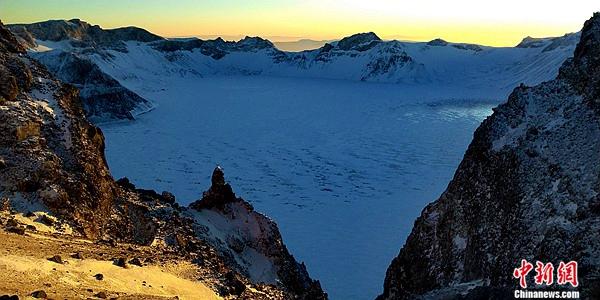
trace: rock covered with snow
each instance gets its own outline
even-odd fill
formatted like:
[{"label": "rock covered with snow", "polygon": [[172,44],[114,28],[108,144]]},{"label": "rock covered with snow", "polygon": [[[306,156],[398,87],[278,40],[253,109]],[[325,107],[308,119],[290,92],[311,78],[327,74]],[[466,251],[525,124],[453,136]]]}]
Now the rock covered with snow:
[{"label": "rock covered with snow", "polygon": [[[496,108],[493,115],[484,121],[474,134],[474,138],[446,191],[438,199],[423,210],[404,246],[387,271],[383,293],[378,299],[398,299],[435,298],[451,299],[503,297],[512,297],[511,291],[519,285],[511,275],[521,260],[551,262],[558,266],[560,261],[577,261],[579,265],[579,289],[585,297],[597,297],[600,286],[600,230],[600,115],[598,107],[600,96],[600,14],[596,13],[593,18],[586,22],[573,58],[564,63],[557,78],[533,87],[520,86],[513,91],[507,102]],[[529,276],[530,286],[534,286],[533,276]]]},{"label": "rock covered with snow", "polygon": [[381,40],[376,34],[372,32],[366,33],[361,33],[342,38],[341,40],[336,43],[336,47],[342,50],[351,50],[364,51],[369,49],[377,43],[381,41]]},{"label": "rock covered with snow", "polygon": [[560,47],[566,47],[570,45],[576,44],[579,40],[580,36],[580,32],[575,33],[570,33],[560,37],[544,38],[534,38],[529,36],[523,39],[516,47],[519,48],[543,48],[543,52],[551,51]]},{"label": "rock covered with snow", "polygon": [[428,42],[427,41],[427,45],[432,46],[447,46],[448,44],[448,42],[440,38],[437,38],[435,39]]},{"label": "rock covered with snow", "polygon": [[275,222],[255,211],[251,204],[238,197],[234,194],[230,185],[226,183],[221,168],[217,167],[212,174],[212,186],[206,191],[201,199],[189,205],[191,209],[188,214],[195,222],[195,230],[198,235],[206,240],[225,256],[234,265],[253,281],[268,284],[277,284],[281,283],[303,299],[325,299],[326,295],[321,289],[319,282],[311,279],[304,265],[297,262],[287,249]]}]

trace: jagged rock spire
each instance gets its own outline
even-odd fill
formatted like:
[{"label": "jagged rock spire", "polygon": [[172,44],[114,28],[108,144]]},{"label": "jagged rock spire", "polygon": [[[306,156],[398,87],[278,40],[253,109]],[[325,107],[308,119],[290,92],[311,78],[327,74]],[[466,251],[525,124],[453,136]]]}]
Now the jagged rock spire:
[{"label": "jagged rock spire", "polygon": [[221,167],[217,165],[213,172],[211,180],[212,184],[212,186],[221,186],[225,185],[224,173],[222,168]]},{"label": "jagged rock spire", "polygon": [[223,169],[218,165],[213,171],[211,179],[211,187],[207,191],[203,193],[203,198],[189,205],[192,208],[198,210],[205,209],[209,209],[214,207],[219,208],[223,208],[225,204],[237,201],[239,201],[237,198],[230,185],[225,181]]}]

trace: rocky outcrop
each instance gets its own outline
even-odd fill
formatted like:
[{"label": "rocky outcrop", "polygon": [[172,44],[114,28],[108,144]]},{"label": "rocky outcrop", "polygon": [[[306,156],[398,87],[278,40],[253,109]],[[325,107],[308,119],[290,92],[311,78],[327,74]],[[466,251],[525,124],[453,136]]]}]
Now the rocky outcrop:
[{"label": "rocky outcrop", "polygon": [[440,38],[437,38],[428,42],[427,43],[428,46],[447,46],[449,43],[446,41]]},{"label": "rocky outcrop", "polygon": [[377,53],[377,55],[373,55],[366,67],[364,72],[361,77],[361,81],[366,81],[384,77],[388,77],[403,68],[411,71],[415,73],[423,72],[424,66],[418,63],[398,46],[389,46],[387,47],[382,47]]},{"label": "rocky outcrop", "polygon": [[170,193],[164,192],[160,194],[153,191],[138,189],[126,179],[116,181],[123,190],[122,198],[117,200],[113,213],[113,219],[107,230],[109,237],[119,240],[175,250],[183,257],[188,257],[202,266],[207,277],[219,279],[216,289],[223,295],[232,295],[238,297],[256,297],[247,286],[263,291],[277,299],[328,299],[318,282],[311,279],[304,265],[297,262],[287,249],[275,223],[263,215],[255,211],[249,203],[240,198],[236,197],[230,185],[225,182],[224,175],[220,168],[216,168],[213,173],[211,186],[203,195],[202,199],[192,203],[188,208],[179,206]]},{"label": "rocky outcrop", "polygon": [[337,48],[344,50],[351,50],[364,51],[369,49],[373,47],[376,43],[382,41],[376,34],[372,32],[362,33],[352,35],[344,38],[337,42]]},{"label": "rocky outcrop", "polygon": [[225,182],[224,175],[219,166],[214,171],[212,177],[212,184],[209,190],[204,193],[203,198],[189,205],[191,210],[189,215],[195,220],[195,230],[197,234],[207,240],[244,274],[253,281],[274,284],[280,282],[291,290],[293,294],[300,295],[302,299],[326,299],[318,281],[313,281],[309,276],[304,264],[299,264],[288,251],[275,222],[255,211],[251,204],[235,196],[230,185]]},{"label": "rocky outcrop", "polygon": [[281,56],[285,56],[285,54],[275,48],[274,44],[267,40],[257,37],[247,37],[236,42],[228,41],[224,41],[221,37],[214,40],[204,40],[193,38],[182,40],[165,40],[152,43],[152,47],[157,50],[168,53],[179,51],[192,51],[197,49],[203,54],[217,60],[224,58],[228,54],[234,52],[256,52],[262,50],[268,50],[274,57]]},{"label": "rocky outcrop", "polygon": [[[512,275],[521,260],[551,262],[558,266],[560,261],[579,261],[579,290],[585,299],[597,297],[600,285],[600,238],[598,228],[600,217],[600,113],[598,106],[600,94],[600,14],[596,13],[593,18],[586,22],[573,58],[564,63],[557,78],[534,87],[521,86],[514,90],[507,102],[494,109],[493,115],[484,121],[474,134],[474,138],[447,189],[439,199],[427,206],[417,220],[404,246],[387,271],[383,293],[378,299],[454,299],[513,298],[511,291],[519,287]],[[528,277],[529,286],[535,286],[532,275]]]},{"label": "rocky outcrop", "polygon": [[[85,117],[76,88],[56,80],[44,67],[26,54],[24,49],[0,22],[0,70],[4,70],[3,76],[10,79],[10,91],[2,90],[4,98],[0,105],[0,223],[7,231],[25,235],[37,227],[19,223],[16,219],[32,222],[33,217],[49,232],[62,234],[61,238],[85,238],[110,245],[123,242],[151,246],[158,253],[195,263],[201,279],[223,297],[246,299],[326,299],[326,294],[322,291],[318,282],[311,279],[302,264],[297,263],[287,250],[274,222],[254,211],[250,204],[235,196],[219,171],[215,171],[212,186],[195,208],[180,207],[171,193],[138,189],[126,179],[114,181],[109,172],[104,155],[104,138],[100,129],[90,124]],[[256,270],[272,270],[272,276],[256,276]],[[226,228],[234,228],[236,232],[229,232]],[[204,214],[210,214],[210,219],[203,218]],[[222,244],[220,237],[227,237]],[[139,264],[136,260],[127,262]]]}]

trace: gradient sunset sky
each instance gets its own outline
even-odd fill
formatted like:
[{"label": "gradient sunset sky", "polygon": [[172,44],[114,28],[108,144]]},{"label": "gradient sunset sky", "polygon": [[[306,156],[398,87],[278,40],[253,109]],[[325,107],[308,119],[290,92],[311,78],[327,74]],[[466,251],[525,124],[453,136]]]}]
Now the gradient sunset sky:
[{"label": "gradient sunset sky", "polygon": [[513,46],[526,36],[540,37],[561,35],[580,30],[584,21],[590,17],[594,11],[600,11],[600,0],[542,1],[521,0],[487,1],[475,1],[459,0],[449,1],[415,0],[411,1],[375,0],[368,1],[314,0],[282,0],[278,1],[266,0],[245,1],[225,0],[209,0],[205,1],[191,0],[88,0],[84,1],[64,0],[0,0],[0,19],[5,23],[28,23],[52,19],[68,19],[77,18],[107,28],[133,25],[147,29],[152,32],[166,37],[187,36],[212,37],[216,36],[233,37],[248,35],[266,37],[276,41],[296,40],[302,38],[319,40],[334,39],[360,32],[374,31],[384,39],[392,39],[424,41],[439,37],[450,41],[499,46]]}]

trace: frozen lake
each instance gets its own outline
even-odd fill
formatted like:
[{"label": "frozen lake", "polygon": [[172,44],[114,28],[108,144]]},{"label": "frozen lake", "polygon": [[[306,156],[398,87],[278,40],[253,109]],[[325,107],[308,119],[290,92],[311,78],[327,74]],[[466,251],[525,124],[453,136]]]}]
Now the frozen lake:
[{"label": "frozen lake", "polygon": [[503,96],[463,89],[310,79],[257,77],[214,77],[168,82],[165,89],[134,89],[143,96],[158,103],[158,108],[133,122],[102,125],[107,141],[107,156],[110,168],[116,178],[127,176],[139,187],[172,191],[183,205],[195,200],[210,186],[210,176],[215,164],[221,164],[235,192],[278,223],[286,245],[299,261],[304,261],[312,277],[319,280],[332,299],[372,299],[381,292],[386,269],[405,241],[415,219],[426,204],[436,199],[448,184],[466,149],[476,128]]}]

